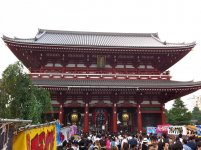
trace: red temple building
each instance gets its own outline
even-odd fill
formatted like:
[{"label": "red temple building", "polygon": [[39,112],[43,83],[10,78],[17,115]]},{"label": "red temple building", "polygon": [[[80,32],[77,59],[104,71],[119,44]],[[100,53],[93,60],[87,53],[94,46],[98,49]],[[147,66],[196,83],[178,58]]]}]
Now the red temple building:
[{"label": "red temple building", "polygon": [[165,103],[193,92],[201,88],[201,82],[187,81],[189,82],[173,81],[168,70],[172,66],[190,52],[196,43],[172,43],[162,42],[156,33],[118,33],[86,32],[61,31],[40,29],[34,38],[27,39],[3,37],[4,41],[17,58],[29,69],[31,79],[34,85],[49,90],[51,94],[53,110],[52,114],[64,124],[76,124],[86,132],[93,130],[103,130],[115,132],[124,129],[131,131],[141,131],[147,126],[153,126],[166,123],[165,110]]}]

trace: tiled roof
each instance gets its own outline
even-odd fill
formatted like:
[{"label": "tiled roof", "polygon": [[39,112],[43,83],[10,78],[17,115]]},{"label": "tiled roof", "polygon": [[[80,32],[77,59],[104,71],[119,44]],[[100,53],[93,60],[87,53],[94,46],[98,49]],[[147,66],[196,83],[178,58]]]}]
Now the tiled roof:
[{"label": "tiled roof", "polygon": [[35,37],[31,39],[9,38],[5,36],[2,38],[5,40],[11,40],[11,41],[24,43],[46,45],[55,45],[72,46],[76,46],[95,47],[137,47],[141,48],[146,47],[194,47],[195,43],[172,43],[162,42],[159,38],[157,33],[117,33],[95,32],[88,32],[70,31],[66,31],[48,30],[40,29]]},{"label": "tiled roof", "polygon": [[86,80],[80,79],[32,79],[33,84],[37,86],[48,87],[64,87],[91,88],[158,88],[176,88],[195,87],[201,87],[201,81],[199,82],[187,81],[189,82],[184,82],[164,80],[108,80],[110,79],[102,80],[91,79]]}]

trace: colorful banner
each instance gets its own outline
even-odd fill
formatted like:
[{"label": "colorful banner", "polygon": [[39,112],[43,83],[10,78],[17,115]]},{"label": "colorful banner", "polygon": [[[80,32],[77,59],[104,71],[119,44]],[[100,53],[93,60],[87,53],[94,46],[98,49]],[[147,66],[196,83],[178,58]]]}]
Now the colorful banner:
[{"label": "colorful banner", "polygon": [[187,135],[187,130],[185,126],[169,126],[168,130],[168,134],[179,135],[179,134],[186,135]]},{"label": "colorful banner", "polygon": [[158,125],[156,131],[156,133],[166,133],[167,134],[168,133],[168,129],[170,125],[171,124],[167,124],[163,125]]},{"label": "colorful banner", "polygon": [[197,131],[197,135],[200,136],[201,136],[201,125],[196,125],[197,130],[195,131]]},{"label": "colorful banner", "polygon": [[147,135],[150,135],[151,133],[154,134],[156,133],[156,129],[158,128],[155,127],[147,127]]},{"label": "colorful banner", "polygon": [[70,125],[70,136],[75,136],[73,135],[77,134],[77,126],[76,125],[72,125],[71,127]]},{"label": "colorful banner", "polygon": [[13,150],[44,150],[42,149],[49,150],[56,150],[56,125],[50,125],[46,126],[36,127],[31,129],[27,129],[21,132],[14,136],[13,143]]},{"label": "colorful banner", "polygon": [[195,130],[197,130],[196,126],[192,125],[187,125],[186,127],[187,131],[187,135],[190,136],[196,135],[197,131]]},{"label": "colorful banner", "polygon": [[7,123],[3,123],[1,124],[0,125],[0,150],[12,150],[12,145],[13,133],[14,129],[11,124],[11,128],[10,125]]},{"label": "colorful banner", "polygon": [[60,133],[61,131],[60,136],[61,143],[62,142],[66,140],[67,142],[70,137],[71,137],[70,132],[70,127],[64,127],[63,129],[62,127]]},{"label": "colorful banner", "polygon": [[56,138],[57,146],[62,144],[60,137],[61,126],[60,123],[57,122],[56,125]]},{"label": "colorful banner", "polygon": [[60,136],[61,142],[62,142],[66,140],[67,142],[69,138],[77,134],[77,126],[75,125],[71,125],[73,126],[61,128],[61,132],[60,130],[61,134]]}]

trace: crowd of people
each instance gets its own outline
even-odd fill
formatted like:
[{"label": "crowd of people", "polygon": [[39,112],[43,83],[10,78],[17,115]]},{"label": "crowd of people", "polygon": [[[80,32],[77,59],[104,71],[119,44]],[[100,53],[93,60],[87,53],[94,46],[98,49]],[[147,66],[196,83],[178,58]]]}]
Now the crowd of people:
[{"label": "crowd of people", "polygon": [[76,137],[72,137],[66,141],[66,139],[61,146],[58,147],[58,150],[201,150],[201,139],[197,137],[193,136],[188,137],[186,136],[182,136],[182,134],[176,135],[177,136],[163,134],[159,135],[151,134],[147,136],[143,136],[140,134],[132,135],[127,133],[125,134],[89,134],[91,135],[84,134]]}]

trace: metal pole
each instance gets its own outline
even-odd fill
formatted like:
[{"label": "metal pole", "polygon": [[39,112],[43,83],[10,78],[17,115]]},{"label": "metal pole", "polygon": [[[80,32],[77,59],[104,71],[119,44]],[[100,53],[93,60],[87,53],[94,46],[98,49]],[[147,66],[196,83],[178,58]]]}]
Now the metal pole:
[{"label": "metal pole", "polygon": [[32,121],[33,120],[28,120],[14,119],[6,119],[0,118],[0,123],[7,123],[11,122],[12,124],[12,122],[19,123],[17,122],[22,123],[31,123]]}]

